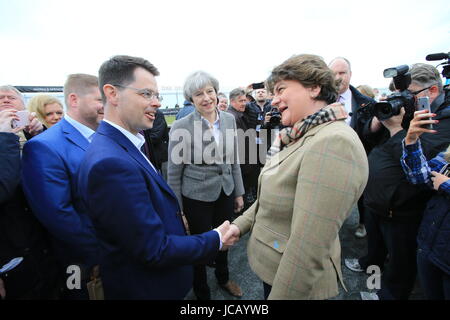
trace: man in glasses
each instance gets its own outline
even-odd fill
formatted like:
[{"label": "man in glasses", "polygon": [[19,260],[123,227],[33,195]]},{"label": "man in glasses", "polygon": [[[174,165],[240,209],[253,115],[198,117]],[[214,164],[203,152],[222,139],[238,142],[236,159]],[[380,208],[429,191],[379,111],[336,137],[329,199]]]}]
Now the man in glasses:
[{"label": "man in glasses", "polygon": [[[75,208],[76,194],[74,185],[76,173],[86,150],[92,140],[94,133],[103,117],[103,106],[96,76],[84,74],[73,74],[68,76],[64,89],[65,102],[67,109],[66,115],[61,121],[25,144],[23,154],[23,186],[28,200],[36,217],[51,234],[58,260],[61,266],[62,299],[88,299],[86,284],[93,268],[98,262],[97,241],[90,221],[86,213]],[[78,266],[80,271],[80,286],[70,287],[66,285],[71,274],[67,274],[68,268],[74,265]]]},{"label": "man in glasses", "polygon": [[[368,122],[366,127],[368,136],[376,143],[368,157],[369,161],[369,179],[364,195],[364,202],[367,213],[366,224],[368,239],[368,255],[359,259],[346,259],[345,264],[350,270],[362,272],[372,265],[378,265],[383,272],[381,276],[381,289],[375,294],[362,293],[363,299],[370,299],[393,300],[408,299],[413,289],[416,275],[416,240],[418,229],[426,204],[431,197],[431,193],[410,184],[407,180],[400,163],[402,152],[402,144],[407,131],[401,126],[405,112],[402,107],[401,113],[381,122],[375,117]],[[441,78],[437,69],[429,64],[418,63],[412,66],[410,70],[412,81],[408,89],[419,97],[428,96],[431,103],[430,109],[436,116],[432,119],[440,121],[434,127],[436,134],[425,133],[421,137],[422,145],[426,158],[432,158],[440,151],[446,148],[450,140],[450,114],[449,106],[444,104],[444,96]]]},{"label": "man in glasses", "polygon": [[159,70],[145,59],[127,56],[116,56],[103,63],[99,71],[99,81],[105,106],[105,119],[101,124],[80,168],[78,179],[78,190],[81,196],[83,206],[92,219],[100,244],[100,272],[106,299],[183,299],[192,287],[193,275],[193,264],[207,263],[213,260],[221,247],[221,238],[228,229],[229,221],[225,222],[215,230],[193,236],[187,236],[188,228],[183,222],[183,217],[176,196],[141,149],[145,141],[140,131],[152,128],[160,102],[160,98],[155,77],[159,75]]}]

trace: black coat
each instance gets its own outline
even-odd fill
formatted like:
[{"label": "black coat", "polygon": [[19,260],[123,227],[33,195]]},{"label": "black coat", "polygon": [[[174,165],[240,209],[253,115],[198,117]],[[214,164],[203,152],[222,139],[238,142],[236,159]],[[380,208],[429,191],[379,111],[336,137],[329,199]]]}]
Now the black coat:
[{"label": "black coat", "polygon": [[356,132],[360,138],[362,142],[367,154],[370,152],[374,145],[365,139],[364,132],[365,126],[368,120],[361,117],[358,111],[362,108],[369,104],[377,102],[375,100],[360,93],[357,89],[350,85],[350,90],[352,94],[352,116],[351,120],[350,125]]},{"label": "black coat", "polygon": [[238,133],[238,145],[240,166],[245,190],[251,187],[256,187],[260,171],[260,166],[256,154],[258,149],[256,143],[256,131],[248,124],[248,120],[243,113],[236,110],[231,106],[226,111],[235,117],[237,130],[241,128],[242,132]]},{"label": "black coat", "polygon": [[162,168],[162,163],[168,161],[168,153],[169,131],[167,123],[164,116],[163,112],[158,109],[156,115],[155,120],[151,129],[144,130],[144,137],[146,141],[147,146],[149,149],[149,155],[150,160],[160,172]]},{"label": "black coat", "polygon": [[450,276],[450,198],[448,194],[436,193],[428,203],[420,226],[417,240],[418,242],[418,250],[423,250],[430,261]]},{"label": "black coat", "polygon": [[18,137],[11,133],[0,133],[0,267],[17,257],[25,258],[17,267],[1,276],[5,283],[6,299],[26,299],[49,298],[53,297],[59,270],[51,247],[48,233],[37,220],[34,216],[26,200],[20,184],[20,157]]},{"label": "black coat", "polygon": [[[393,218],[406,221],[413,219],[420,220],[426,205],[432,195],[432,191],[424,191],[421,187],[412,185],[407,180],[400,163],[400,159],[402,154],[402,142],[406,135],[406,130],[401,130],[391,138],[389,132],[384,126],[375,134],[370,137],[370,141],[376,145],[370,153],[368,157],[369,163],[369,179],[364,194],[364,204],[382,216],[389,216]],[[447,148],[450,141],[450,106],[443,105],[443,94],[434,100],[431,106],[431,111],[438,115],[433,119],[441,121],[434,126],[438,133],[436,134],[430,134],[426,133],[421,136],[421,143],[424,154],[427,159],[435,157],[438,153]],[[371,125],[369,121],[367,128]]]}]

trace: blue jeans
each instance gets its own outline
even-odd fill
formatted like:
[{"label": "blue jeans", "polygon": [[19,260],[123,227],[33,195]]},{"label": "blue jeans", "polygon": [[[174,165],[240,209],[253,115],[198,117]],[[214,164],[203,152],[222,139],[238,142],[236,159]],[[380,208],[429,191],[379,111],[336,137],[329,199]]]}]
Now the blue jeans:
[{"label": "blue jeans", "polygon": [[450,300],[450,276],[432,263],[428,258],[426,252],[420,249],[419,249],[417,253],[417,257],[418,275],[422,289],[423,289],[427,299],[430,300]]}]

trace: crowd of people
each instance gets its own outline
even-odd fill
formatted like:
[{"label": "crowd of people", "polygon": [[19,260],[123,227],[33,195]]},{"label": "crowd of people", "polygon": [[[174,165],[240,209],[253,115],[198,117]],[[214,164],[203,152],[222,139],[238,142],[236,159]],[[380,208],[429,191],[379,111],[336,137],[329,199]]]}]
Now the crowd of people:
[{"label": "crowd of people", "polygon": [[[380,289],[375,293],[361,292],[362,299],[399,300],[409,298],[417,277],[427,299],[450,299],[450,220],[449,216],[450,106],[445,103],[442,81],[436,67],[421,63],[411,66],[409,92],[417,98],[428,97],[431,107],[408,115],[404,108],[397,114],[383,120],[361,112],[383,97],[366,85],[355,88],[350,84],[352,73],[350,60],[338,56],[327,64],[319,55],[302,54],[293,56],[273,69],[265,82],[236,88],[227,95],[220,92],[219,81],[208,72],[198,71],[187,76],[183,89],[185,104],[169,129],[162,112],[156,77],[160,71],[143,57],[113,56],[100,66],[98,75],[70,74],[64,85],[65,114],[61,101],[46,95],[35,96],[26,107],[21,93],[13,86],[0,86],[0,295],[2,299],[49,299],[82,300],[94,299],[94,291],[100,290],[104,299],[184,299],[192,288],[197,300],[211,300],[206,268],[213,267],[219,286],[232,296],[241,297],[246,294],[229,273],[228,249],[249,232],[247,252],[250,267],[263,284],[262,299],[331,299],[345,283],[341,268],[341,250],[339,230],[356,205],[360,219],[354,236],[367,239],[367,255],[363,257],[344,257],[344,266],[355,272],[364,272],[374,264],[382,271]],[[100,280],[102,285],[93,289],[93,281]]]}]

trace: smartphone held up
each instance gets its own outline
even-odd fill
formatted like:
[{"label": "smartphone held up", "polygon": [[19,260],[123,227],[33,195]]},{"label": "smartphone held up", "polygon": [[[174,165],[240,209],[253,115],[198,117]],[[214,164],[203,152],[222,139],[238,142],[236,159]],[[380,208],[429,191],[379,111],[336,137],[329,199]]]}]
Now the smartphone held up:
[{"label": "smartphone held up", "polygon": [[[417,109],[418,111],[422,110],[426,110],[430,112],[431,112],[430,108],[430,104],[429,97],[427,96],[423,97],[418,98],[417,104],[418,108]],[[430,124],[423,125],[422,127],[426,129],[433,130],[433,124],[430,123]],[[430,118],[423,120],[432,120],[431,116]]]},{"label": "smartphone held up", "polygon": [[19,119],[17,120],[13,120],[12,123],[12,128],[14,129],[20,127],[24,127],[30,124],[29,118],[30,114],[28,111],[17,111],[17,113],[16,114]]}]

